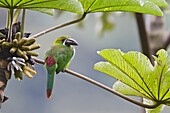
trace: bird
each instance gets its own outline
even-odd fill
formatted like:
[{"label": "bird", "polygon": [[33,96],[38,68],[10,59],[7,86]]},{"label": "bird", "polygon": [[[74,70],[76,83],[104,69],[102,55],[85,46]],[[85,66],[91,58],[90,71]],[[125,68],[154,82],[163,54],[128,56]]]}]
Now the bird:
[{"label": "bird", "polygon": [[52,95],[52,92],[54,83],[54,79],[55,73],[58,74],[62,71],[63,71],[67,68],[68,68],[69,65],[71,61],[74,56],[75,52],[75,48],[72,46],[78,46],[78,43],[73,39],[69,37],[71,36],[67,36],[63,35],[65,36],[61,36],[57,38],[54,42],[54,43],[49,50],[46,51],[44,59],[45,63],[45,67],[47,71],[47,84],[46,95],[48,99],[50,99]]}]

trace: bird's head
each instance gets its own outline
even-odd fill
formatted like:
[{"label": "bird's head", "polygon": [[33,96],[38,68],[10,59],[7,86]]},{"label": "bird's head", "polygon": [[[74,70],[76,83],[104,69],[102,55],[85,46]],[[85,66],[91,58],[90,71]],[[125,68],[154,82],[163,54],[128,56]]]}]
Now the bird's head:
[{"label": "bird's head", "polygon": [[54,42],[54,44],[56,44],[60,43],[66,46],[75,45],[73,46],[78,46],[78,43],[73,39],[68,36],[61,36],[57,38]]}]

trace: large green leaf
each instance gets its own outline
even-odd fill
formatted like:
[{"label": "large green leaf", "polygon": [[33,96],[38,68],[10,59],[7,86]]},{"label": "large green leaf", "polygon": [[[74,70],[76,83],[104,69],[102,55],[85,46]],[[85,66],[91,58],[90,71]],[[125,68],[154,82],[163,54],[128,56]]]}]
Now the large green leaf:
[{"label": "large green leaf", "polygon": [[152,2],[157,5],[163,7],[167,7],[168,5],[166,1],[167,0],[141,0],[144,1],[148,1]]},{"label": "large green leaf", "polygon": [[47,14],[53,16],[54,14],[54,9],[50,9],[40,8],[31,8],[31,10],[39,11],[39,12]]},{"label": "large green leaf", "polygon": [[[94,65],[94,69],[109,75],[119,80],[119,81],[114,84],[113,86],[113,90],[115,90],[123,94],[133,96],[139,96],[147,99],[153,101],[151,104],[153,104],[153,102],[158,102],[162,104],[169,105],[170,105],[170,90],[169,92],[170,86],[170,60],[168,54],[165,50],[162,49],[157,52],[158,57],[154,56],[155,62],[154,67],[150,62],[150,61],[146,56],[139,52],[134,51],[126,53],[124,53],[119,50],[110,49],[106,49],[99,52],[98,53],[99,55],[103,57],[106,61],[102,61],[97,63]],[[155,111],[159,111],[162,107],[149,111],[149,113],[158,113]]]},{"label": "large green leaf", "polygon": [[123,94],[131,96],[136,96],[148,98],[149,97],[147,97],[144,95],[143,95],[138,91],[127,85],[120,81],[116,81],[118,82],[115,82],[112,88],[113,88],[113,90],[117,91]]},{"label": "large green leaf", "polygon": [[169,92],[170,86],[170,60],[168,56],[168,53],[166,51],[162,50],[163,51],[159,51],[157,52],[158,58],[156,57],[154,57],[155,61],[154,71],[151,76],[154,76],[153,82],[154,81],[153,87],[151,87],[152,89],[152,91],[156,96],[158,100],[166,100],[170,98],[170,90]]},{"label": "large green leaf", "polygon": [[14,8],[27,9],[43,8],[50,9],[56,9],[68,11],[75,13],[82,14],[85,12],[85,13],[104,12],[123,11],[131,12],[135,12],[151,14],[155,15],[162,16],[163,14],[159,7],[160,6],[167,6],[167,4],[165,0],[0,0],[0,7],[9,8],[9,9],[11,8],[16,9]]},{"label": "large green leaf", "polygon": [[151,84],[145,84],[151,82],[152,76],[147,76],[145,75],[150,75],[153,69],[153,67],[150,62],[148,58],[142,54],[138,52],[130,52],[126,54],[120,51],[121,50],[106,49],[99,52],[97,53],[100,55],[106,60],[109,62],[100,62],[96,64],[95,63],[94,69],[98,70],[111,76],[114,77],[124,83],[128,85],[134,89],[140,92],[141,94],[147,96],[145,97],[155,98],[151,91],[150,92],[149,85]]},{"label": "large green leaf", "polygon": [[82,4],[84,8],[84,12],[88,13],[99,12],[117,11],[121,11],[136,12],[143,13],[152,14],[160,16],[164,15],[162,13],[162,12],[158,6],[167,6],[167,4],[165,0],[154,0],[156,1],[152,0],[79,0]]},{"label": "large green leaf", "polygon": [[11,8],[15,9],[17,8],[26,9],[39,8],[54,9],[64,10],[76,13],[81,14],[83,13],[83,9],[81,3],[77,0],[0,0],[0,7],[9,8],[9,9]]}]

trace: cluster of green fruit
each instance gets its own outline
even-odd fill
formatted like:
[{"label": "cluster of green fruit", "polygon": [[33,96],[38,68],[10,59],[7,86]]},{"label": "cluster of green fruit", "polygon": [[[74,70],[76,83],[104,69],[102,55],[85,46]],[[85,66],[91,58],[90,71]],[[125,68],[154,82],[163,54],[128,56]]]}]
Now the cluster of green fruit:
[{"label": "cluster of green fruit", "polygon": [[[33,51],[41,47],[40,46],[40,45],[36,43],[35,44],[36,40],[33,38],[22,38],[20,31],[19,33],[18,31],[15,35],[14,39],[10,42],[6,41],[5,39],[1,39],[0,42],[0,53],[4,54],[8,54],[8,58],[7,59],[9,63],[8,62],[7,70],[11,72],[11,75],[14,74],[16,79],[21,80],[23,79],[23,73],[29,77],[30,78],[34,77],[30,74],[36,74],[36,71],[32,68],[30,68],[33,64],[31,60],[33,60],[32,56],[38,56],[38,53]],[[7,78],[10,79],[10,77]],[[5,49],[5,53],[4,51]]]}]

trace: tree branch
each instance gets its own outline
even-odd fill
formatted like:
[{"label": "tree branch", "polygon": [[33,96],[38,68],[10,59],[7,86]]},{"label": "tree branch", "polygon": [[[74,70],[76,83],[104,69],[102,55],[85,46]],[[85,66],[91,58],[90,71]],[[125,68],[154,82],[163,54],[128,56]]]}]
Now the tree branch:
[{"label": "tree branch", "polygon": [[144,104],[135,100],[132,99],[116,91],[115,91],[109,87],[94,80],[87,77],[83,75],[68,69],[66,69],[63,71],[77,77],[89,82],[97,86],[110,92],[111,93],[116,95],[119,96],[119,97],[124,99],[134,104],[145,108],[152,109],[157,107],[162,103],[157,103],[154,105],[150,105]]},{"label": "tree branch", "polygon": [[[66,69],[62,72],[65,72],[77,77],[89,82],[97,86],[110,92],[111,93],[116,95],[119,96],[119,97],[124,99],[134,104],[145,108],[152,109],[157,107],[162,103],[157,102],[156,104],[152,105],[142,104],[144,103],[139,102],[128,97],[116,91],[109,87],[94,80],[83,75],[68,69]],[[34,59],[35,61],[36,62],[40,64],[43,64],[44,66],[44,61],[38,59]]]},{"label": "tree branch", "polygon": [[135,13],[135,15],[137,23],[139,34],[141,44],[142,52],[151,60],[152,59],[150,49],[148,38],[148,36],[146,30],[144,19],[143,14],[137,13]]},{"label": "tree branch", "polygon": [[166,41],[165,39],[163,46],[164,45],[163,47],[166,51],[170,43],[170,32],[168,32],[168,35],[166,39],[165,37]]},{"label": "tree branch", "polygon": [[60,25],[56,26],[53,27],[43,31],[30,37],[31,38],[37,38],[43,35],[58,29],[60,28],[64,28],[63,27],[71,25],[77,23],[81,21],[86,17],[86,13],[85,13],[78,19],[76,19],[65,23]]}]

